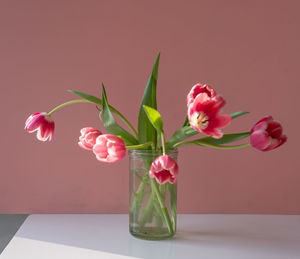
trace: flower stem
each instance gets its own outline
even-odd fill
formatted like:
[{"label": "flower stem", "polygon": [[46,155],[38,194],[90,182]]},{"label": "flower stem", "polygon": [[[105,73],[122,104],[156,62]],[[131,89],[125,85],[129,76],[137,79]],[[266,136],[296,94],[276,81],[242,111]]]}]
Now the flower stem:
[{"label": "flower stem", "polygon": [[155,178],[151,179],[152,186],[153,188],[157,198],[163,215],[167,224],[168,229],[171,234],[173,234],[173,230],[172,223],[169,216],[168,211],[162,199],[161,195],[159,191],[158,185],[155,179],[153,179]]},{"label": "flower stem", "polygon": [[126,146],[126,149],[129,150],[136,149],[140,149],[146,147],[147,147],[153,144],[153,142],[147,142],[147,143],[136,145]]},{"label": "flower stem", "polygon": [[148,220],[151,216],[151,214],[149,213],[153,212],[153,204],[154,196],[153,192],[151,192],[148,202],[140,218],[139,224],[143,227],[147,222]]},{"label": "flower stem", "polygon": [[167,154],[166,153],[166,141],[164,132],[162,130],[161,134],[161,138],[162,148],[163,155]]},{"label": "flower stem", "polygon": [[60,105],[59,105],[53,109],[48,113],[48,116],[50,116],[57,111],[62,108],[69,105],[77,103],[87,103],[91,102],[87,100],[82,100],[78,99],[76,100],[72,100],[67,102]]},{"label": "flower stem", "polygon": [[[72,100],[57,106],[48,113],[48,116],[50,116],[57,111],[62,108],[69,105],[77,103],[95,103],[88,100],[82,99],[75,99],[77,100]],[[110,110],[118,116],[131,130],[134,134],[137,139],[138,137],[138,136],[137,132],[130,122],[126,119],[124,115],[121,114],[118,110],[113,107],[109,105]]]},{"label": "flower stem", "polygon": [[147,185],[149,178],[149,174],[146,174],[141,181],[139,186],[137,190],[134,194],[133,201],[130,210],[130,214],[134,214],[135,212],[138,216],[139,212],[143,198],[145,194],[144,190],[147,186]]},{"label": "flower stem", "polygon": [[180,146],[189,145],[205,146],[208,147],[219,149],[237,149],[246,147],[250,146],[250,143],[247,143],[239,145],[225,146],[227,145],[219,145],[213,144],[202,142],[202,143],[198,141],[197,143],[196,143],[192,141],[188,142],[181,142],[174,145],[174,148],[176,148]]}]

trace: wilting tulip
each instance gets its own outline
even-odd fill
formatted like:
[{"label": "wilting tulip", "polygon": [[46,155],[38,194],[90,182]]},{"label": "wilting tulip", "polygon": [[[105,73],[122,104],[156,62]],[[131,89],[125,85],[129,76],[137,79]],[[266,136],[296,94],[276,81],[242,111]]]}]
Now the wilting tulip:
[{"label": "wilting tulip", "polygon": [[79,138],[79,140],[78,145],[82,148],[88,150],[93,150],[93,147],[96,143],[96,139],[99,135],[103,134],[98,130],[90,127],[85,127],[80,130],[81,134],[81,135]]},{"label": "wilting tulip", "polygon": [[125,142],[120,138],[114,135],[108,134],[105,134],[98,136],[96,140],[96,144],[93,147],[93,151],[99,161],[111,163],[116,162],[122,159],[126,154],[126,149]]},{"label": "wilting tulip", "polygon": [[166,155],[163,155],[158,157],[153,161],[149,173],[150,178],[155,178],[158,183],[161,184],[166,184],[164,183],[169,182],[173,185],[176,181],[178,173],[178,166],[175,160],[173,160],[170,156]]},{"label": "wilting tulip", "polygon": [[40,113],[35,113],[29,116],[25,123],[25,130],[29,132],[30,133],[37,131],[37,135],[38,140],[43,141],[52,140],[54,132],[55,124],[53,120],[48,116],[46,112],[42,112]]},{"label": "wilting tulip", "polygon": [[194,101],[190,105],[188,109],[188,117],[191,127],[196,130],[207,135],[211,136],[215,138],[222,138],[223,134],[220,129],[224,127],[230,123],[231,117],[227,114],[221,114],[221,109],[225,104],[225,100],[220,96],[211,97],[205,92],[197,95]]},{"label": "wilting tulip", "polygon": [[268,151],[276,148],[280,146],[286,142],[287,138],[285,135],[282,135],[282,127],[279,122],[275,122],[271,116],[266,116],[256,123],[252,129],[251,128],[250,142],[253,147],[259,150],[264,151]]},{"label": "wilting tulip", "polygon": [[206,93],[208,96],[208,97],[212,98],[216,96],[216,94],[215,90],[210,87],[209,85],[205,84],[201,85],[203,84],[197,83],[199,84],[194,85],[191,90],[187,96],[187,106],[189,107],[194,101],[197,96],[202,93]]}]

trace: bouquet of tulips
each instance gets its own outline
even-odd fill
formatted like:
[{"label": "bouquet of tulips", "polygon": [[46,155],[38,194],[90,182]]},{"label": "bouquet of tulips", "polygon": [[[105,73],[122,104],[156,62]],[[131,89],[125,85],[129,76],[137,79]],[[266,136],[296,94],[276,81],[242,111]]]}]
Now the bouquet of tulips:
[{"label": "bouquet of tulips", "polygon": [[[175,184],[178,174],[178,166],[176,160],[170,156],[169,152],[181,146],[192,145],[221,149],[236,149],[251,146],[262,151],[268,151],[278,147],[287,141],[287,137],[283,135],[281,125],[270,116],[262,118],[254,125],[250,131],[223,135],[222,128],[230,124],[232,120],[248,113],[249,112],[240,111],[229,114],[221,113],[226,101],[210,85],[197,83],[187,95],[187,115],[182,127],[178,130],[167,140],[164,133],[164,126],[161,114],[157,111],[156,90],[159,60],[160,55],[158,55],[144,92],[139,111],[137,130],[125,117],[121,112],[109,104],[104,85],[102,83],[102,99],[78,91],[68,90],[72,93],[80,97],[80,99],[72,100],[58,106],[49,112],[36,113],[31,115],[26,121],[25,128],[29,133],[37,131],[37,138],[42,141],[52,140],[54,132],[54,122],[52,118],[55,112],[68,105],[79,103],[92,103],[97,105],[100,119],[107,133],[104,134],[97,129],[89,127],[82,128],[78,143],[81,148],[92,151],[98,160],[102,162],[113,163],[118,161],[126,155],[126,150],[146,150],[158,155],[149,161],[143,160],[147,172],[140,176],[140,183],[134,191],[131,209],[136,211],[141,209],[141,204],[145,194],[147,184],[153,194],[151,211],[157,211],[156,216],[161,216],[161,221],[165,222],[166,227],[172,235],[176,231],[173,223],[176,219],[171,220],[165,204],[165,191],[162,186],[166,185],[170,186]],[[122,128],[115,120],[115,116],[119,117],[129,129]],[[242,140],[250,137],[250,141],[243,144],[233,145],[231,143]],[[137,220],[142,217],[144,223],[149,221],[149,217],[139,216],[137,212],[134,216]],[[205,136],[199,138],[189,139],[200,134]],[[140,227],[143,223],[137,223]]]}]

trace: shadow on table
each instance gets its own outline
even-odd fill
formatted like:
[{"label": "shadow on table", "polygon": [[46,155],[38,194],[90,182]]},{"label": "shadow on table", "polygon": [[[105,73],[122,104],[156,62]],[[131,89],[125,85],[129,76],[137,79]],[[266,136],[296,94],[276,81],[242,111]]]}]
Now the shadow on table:
[{"label": "shadow on table", "polygon": [[0,214],[0,255],[9,242],[13,237],[28,215],[22,214]]},{"label": "shadow on table", "polygon": [[[114,226],[107,224],[108,220],[105,215],[89,215],[88,221],[79,221],[76,215],[60,215],[56,218],[54,214],[50,224],[42,217],[37,217],[40,215],[34,215],[34,224],[24,226],[18,235],[19,237],[83,248],[123,255],[141,258],[195,258],[188,255],[203,254],[207,254],[219,256],[226,254],[231,255],[238,250],[270,251],[275,252],[280,248],[280,252],[285,251],[291,251],[291,249],[299,249],[295,239],[291,244],[291,239],[287,236],[281,236],[279,231],[276,228],[276,224],[272,224],[266,228],[261,232],[262,227],[254,224],[250,231],[246,231],[247,229],[242,223],[236,227],[224,229],[224,225],[210,224],[211,227],[203,225],[199,226],[192,223],[186,223],[180,227],[175,238],[171,240],[157,241],[147,241],[134,238],[128,232],[128,219],[121,215],[107,215],[107,217],[113,217],[113,222],[119,222]],[[28,217],[28,221],[32,220]]]}]

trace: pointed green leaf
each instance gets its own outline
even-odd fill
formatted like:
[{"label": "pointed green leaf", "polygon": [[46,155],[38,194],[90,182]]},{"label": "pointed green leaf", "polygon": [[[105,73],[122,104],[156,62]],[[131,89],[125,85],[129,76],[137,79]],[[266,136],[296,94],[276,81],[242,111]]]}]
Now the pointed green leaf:
[{"label": "pointed green leaf", "polygon": [[168,149],[172,147],[177,143],[182,141],[197,134],[199,132],[194,130],[191,126],[185,126],[179,130],[175,131],[175,132],[171,137],[166,144]]},{"label": "pointed green leaf", "polygon": [[182,127],[189,126],[190,124],[188,118],[188,116],[186,116],[184,123]]},{"label": "pointed green leaf", "polygon": [[158,54],[155,64],[154,64],[152,72],[145,89],[142,101],[140,106],[138,120],[138,139],[140,143],[145,143],[150,141],[154,143],[156,143],[157,136],[156,138],[157,133],[155,129],[148,119],[148,118],[142,105],[146,105],[152,108],[157,109],[156,96],[156,86],[157,82],[158,70],[160,54]]},{"label": "pointed green leaf", "polygon": [[199,143],[199,144],[203,143],[210,144],[219,145],[231,143],[236,141],[241,140],[249,136],[250,136],[250,132],[241,132],[243,133],[225,134],[224,134],[222,138],[218,139],[216,139],[212,137],[207,137],[199,139],[192,141],[195,143]]},{"label": "pointed green leaf", "polygon": [[[84,99],[85,99],[96,104],[102,105],[102,100],[94,96],[80,92],[71,90],[68,90],[68,91],[77,95]],[[131,124],[125,117],[125,116],[121,114],[118,110],[113,107],[109,105],[108,106],[111,112],[115,113],[132,131],[135,135],[136,136],[137,134],[134,128]],[[97,108],[99,111],[98,107]],[[101,117],[100,118],[101,120]]]},{"label": "pointed green leaf", "polygon": [[242,112],[237,112],[230,114],[231,118],[234,119],[241,116],[249,113],[250,112],[246,112],[240,111]]},{"label": "pointed green leaf", "polygon": [[183,142],[179,143],[174,147],[178,148],[179,146],[190,145],[194,145],[208,147],[218,149],[228,150],[233,149],[238,149],[248,147],[250,146],[250,143],[248,143],[237,145],[219,145],[207,143],[203,142],[204,143],[200,142],[189,141],[187,142]]},{"label": "pointed green leaf", "polygon": [[146,113],[149,120],[154,127],[159,133],[162,132],[163,132],[163,123],[162,118],[159,112],[156,110],[148,106],[144,105],[143,106],[143,107]]},{"label": "pointed green leaf", "polygon": [[80,92],[72,90],[67,90],[70,92],[81,97],[82,98],[94,103],[101,105],[102,105],[102,100],[94,96]]},{"label": "pointed green leaf", "polygon": [[110,133],[116,135],[120,137],[124,140],[127,145],[134,145],[138,144],[137,140],[129,133],[127,131],[117,124],[110,110],[107,99],[106,94],[106,93],[103,83],[102,86],[102,96],[103,104],[102,119],[105,129]]},{"label": "pointed green leaf", "polygon": [[[170,148],[175,145],[175,144],[184,140],[197,134],[199,132],[197,131],[196,131],[189,126],[188,118],[186,117],[184,124],[187,126],[183,126],[180,130],[177,130],[172,136],[167,143],[167,147]],[[246,114],[250,113],[248,112],[236,112],[231,114],[230,115],[232,119],[234,119]]]}]

